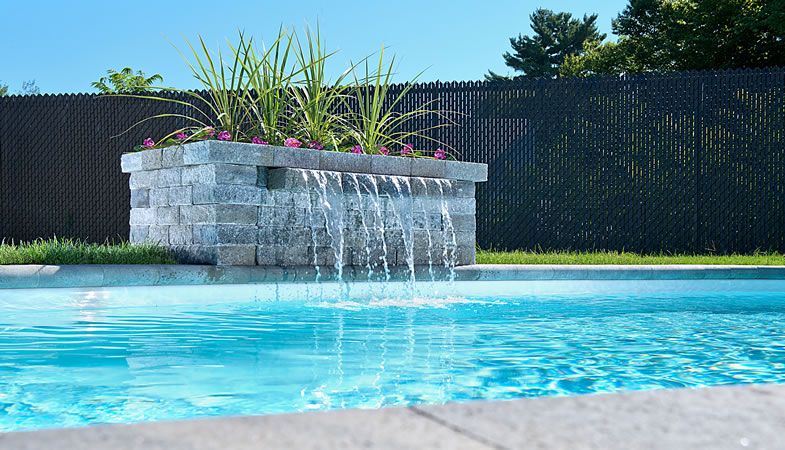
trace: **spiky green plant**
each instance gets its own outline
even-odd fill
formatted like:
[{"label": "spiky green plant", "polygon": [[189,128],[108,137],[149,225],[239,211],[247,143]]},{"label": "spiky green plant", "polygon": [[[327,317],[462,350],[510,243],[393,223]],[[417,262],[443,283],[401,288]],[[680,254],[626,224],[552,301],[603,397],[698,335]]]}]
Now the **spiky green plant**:
[{"label": "spiky green plant", "polygon": [[[451,122],[445,113],[432,107],[437,100],[428,101],[404,112],[396,112],[396,107],[400,105],[422,72],[415,76],[410,82],[403,85],[398,93],[391,92],[392,80],[395,64],[395,55],[386,63],[384,57],[384,48],[382,47],[376,67],[372,69],[369,64],[370,56],[352,70],[353,82],[350,90],[357,104],[355,112],[350,114],[347,122],[349,138],[361,146],[368,153],[376,153],[382,146],[402,145],[412,138],[419,138],[431,141],[441,145],[445,145],[425,133],[431,130],[450,125]],[[410,121],[429,116],[437,116],[438,120],[436,125],[405,131]],[[358,75],[356,68],[360,66],[365,70]]]},{"label": "spiky green plant", "polygon": [[289,108],[291,101],[291,95],[293,79],[305,69],[292,64],[290,57],[294,39],[293,34],[281,28],[275,41],[269,48],[262,48],[261,54],[257,52],[251,42],[241,42],[237,49],[237,53],[246,56],[243,60],[249,75],[248,82],[253,94],[245,98],[246,106],[252,125],[253,132],[273,143],[281,143],[288,136],[295,132],[294,125]]},{"label": "spiky green plant", "polygon": [[343,132],[342,123],[346,121],[338,111],[338,107],[345,95],[342,86],[346,77],[351,72],[351,68],[342,73],[333,81],[327,80],[326,69],[326,61],[337,52],[328,52],[324,49],[318,25],[315,34],[306,28],[304,43],[294,34],[294,45],[293,50],[302,73],[291,92],[295,127],[303,137],[311,141],[316,141],[333,148],[338,148],[343,138]]},{"label": "spiky green plant", "polygon": [[252,38],[246,39],[243,33],[239,33],[239,45],[232,47],[232,56],[231,60],[225,60],[220,49],[215,53],[208,48],[203,38],[199,35],[197,46],[185,39],[191,58],[177,49],[191,71],[195,79],[200,83],[202,90],[185,90],[173,88],[159,88],[163,90],[185,94],[189,100],[181,100],[164,96],[142,95],[119,95],[166,102],[182,105],[188,110],[187,114],[170,113],[158,114],[144,119],[134,124],[131,129],[149,120],[167,117],[183,118],[190,125],[173,131],[162,139],[162,142],[181,132],[190,131],[193,137],[203,136],[210,128],[218,128],[230,132],[234,141],[244,137],[244,129],[251,119],[249,107],[251,93],[250,80],[262,69],[258,61],[246,50],[253,47]]}]

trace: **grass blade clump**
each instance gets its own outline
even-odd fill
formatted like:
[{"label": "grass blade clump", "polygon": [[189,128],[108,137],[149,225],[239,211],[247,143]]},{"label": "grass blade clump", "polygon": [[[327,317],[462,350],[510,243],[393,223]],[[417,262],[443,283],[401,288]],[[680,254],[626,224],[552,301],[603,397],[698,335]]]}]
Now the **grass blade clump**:
[{"label": "grass blade clump", "polygon": [[25,264],[65,265],[74,264],[173,264],[177,262],[170,251],[160,246],[151,244],[143,244],[133,245],[127,242],[98,244],[85,242],[80,240],[54,238],[52,239],[41,239],[29,242],[12,243],[4,241],[0,242],[0,265]]}]

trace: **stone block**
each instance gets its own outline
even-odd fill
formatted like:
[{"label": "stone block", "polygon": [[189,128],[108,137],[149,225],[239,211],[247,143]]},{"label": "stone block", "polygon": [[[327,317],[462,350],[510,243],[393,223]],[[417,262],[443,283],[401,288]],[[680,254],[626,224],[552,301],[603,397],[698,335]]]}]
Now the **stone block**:
[{"label": "stone block", "polygon": [[156,224],[161,225],[174,225],[179,223],[179,207],[175,206],[170,207],[161,207],[155,208],[156,214]]},{"label": "stone block", "polygon": [[265,246],[275,246],[279,245],[293,248],[296,247],[306,247],[313,244],[314,240],[313,234],[311,229],[307,227],[276,227],[262,226],[258,230],[257,244]]},{"label": "stone block", "polygon": [[388,175],[407,176],[407,177],[411,175],[413,158],[405,157],[381,156],[382,155],[371,158],[371,168],[370,172],[374,174]]},{"label": "stone block", "polygon": [[211,185],[197,185],[193,186],[193,204],[237,204],[256,205],[261,202],[262,194],[262,189],[256,186],[234,185]]},{"label": "stone block", "polygon": [[132,208],[130,212],[130,225],[151,225],[156,223],[156,208]]},{"label": "stone block", "polygon": [[211,184],[250,185],[256,185],[258,180],[258,170],[256,166],[232,164],[203,164],[183,168],[182,175],[182,183],[186,185]]},{"label": "stone block", "polygon": [[488,166],[484,164],[468,162],[450,161],[445,161],[444,178],[455,180],[464,180],[474,182],[483,182],[487,181],[488,175]]},{"label": "stone block", "polygon": [[415,177],[440,178],[444,178],[446,163],[446,161],[433,159],[419,158],[412,161],[412,166],[411,175]]},{"label": "stone block", "polygon": [[162,149],[162,168],[175,167],[180,167],[184,165],[183,156],[183,146],[170,146]]},{"label": "stone block", "polygon": [[132,172],[129,178],[129,185],[130,189],[152,188],[158,186],[158,170],[152,170],[150,171]]},{"label": "stone block", "polygon": [[213,248],[215,265],[255,265],[256,261],[256,245],[218,245]]},{"label": "stone block", "polygon": [[268,146],[233,142],[204,141],[186,144],[183,147],[183,161],[185,165],[210,164],[218,163],[237,164],[269,167],[273,161],[273,154],[272,147]]},{"label": "stone block", "polygon": [[371,155],[327,151],[329,152],[320,152],[319,170],[323,171],[346,172],[365,173],[371,173],[371,160],[376,157]]},{"label": "stone block", "polygon": [[471,214],[456,214],[451,217],[453,229],[457,232],[460,231],[472,231],[476,230],[476,226],[475,215]]},{"label": "stone block", "polygon": [[192,205],[192,186],[176,186],[168,189],[168,205],[174,206],[183,205]]},{"label": "stone block", "polygon": [[149,190],[149,206],[154,207],[169,206],[169,188],[154,188]]},{"label": "stone block", "polygon": [[259,213],[258,223],[260,227],[302,227],[308,225],[310,221],[310,217],[306,208],[285,207],[271,206],[260,206]]},{"label": "stone block", "polygon": [[150,225],[148,234],[147,241],[154,244],[165,245],[169,245],[169,225]]},{"label": "stone block", "polygon": [[452,181],[453,189],[453,195],[457,197],[464,198],[475,198],[476,187],[475,182],[471,181]]},{"label": "stone block", "polygon": [[158,172],[158,176],[156,185],[159,187],[165,187],[180,186],[182,183],[182,169],[179,167],[172,167],[170,168],[160,169]]},{"label": "stone block", "polygon": [[146,208],[150,207],[149,194],[149,189],[132,189],[130,197],[131,199],[130,204],[132,208]]},{"label": "stone block", "polygon": [[283,167],[309,169],[319,169],[320,159],[320,154],[323,151],[299,148],[271,147],[274,153],[272,164],[268,167]]},{"label": "stone block", "polygon": [[122,172],[127,173],[159,169],[162,167],[162,154],[160,149],[151,149],[138,152],[122,154],[121,159],[121,168]]},{"label": "stone block", "polygon": [[129,241],[133,244],[138,244],[143,243],[147,240],[149,231],[149,225],[131,225],[130,228]]},{"label": "stone block", "polygon": [[169,227],[169,245],[189,245],[193,243],[192,232],[192,225],[174,225]]},{"label": "stone block", "polygon": [[189,205],[180,207],[180,224],[242,224],[255,225],[258,220],[258,208],[253,205],[219,204],[213,204],[209,205]]},{"label": "stone block", "polygon": [[256,245],[257,235],[257,227],[253,225],[215,224],[211,225],[193,225],[193,242],[198,245],[225,244],[237,244]]}]

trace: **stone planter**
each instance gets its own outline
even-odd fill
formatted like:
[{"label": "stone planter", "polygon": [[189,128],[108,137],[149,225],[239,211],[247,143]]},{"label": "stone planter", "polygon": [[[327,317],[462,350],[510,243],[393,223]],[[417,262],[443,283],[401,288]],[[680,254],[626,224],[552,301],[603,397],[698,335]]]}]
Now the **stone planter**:
[{"label": "stone planter", "polygon": [[183,262],[225,265],[332,266],[340,270],[343,266],[354,266],[377,272],[397,266],[427,265],[448,267],[473,263],[475,259],[475,182],[487,181],[487,166],[483,164],[375,155],[365,155],[215,141],[204,141],[161,149],[154,149],[122,155],[122,171],[130,174],[131,203],[130,238],[131,243],[154,242],[172,248]]}]

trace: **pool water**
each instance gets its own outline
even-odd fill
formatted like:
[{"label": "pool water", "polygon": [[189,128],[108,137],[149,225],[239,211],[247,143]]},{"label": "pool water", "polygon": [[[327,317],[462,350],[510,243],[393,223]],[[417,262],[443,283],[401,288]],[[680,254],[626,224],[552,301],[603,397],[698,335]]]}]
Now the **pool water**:
[{"label": "pool water", "polygon": [[99,291],[58,290],[0,291],[0,431],[230,415],[263,414],[343,408],[365,408],[456,401],[584,394],[619,391],[785,381],[785,282],[681,282],[643,282],[461,283],[412,296],[336,299],[322,292],[317,298],[296,294],[281,300],[281,287],[244,286],[170,289],[156,288],[114,289]]}]

